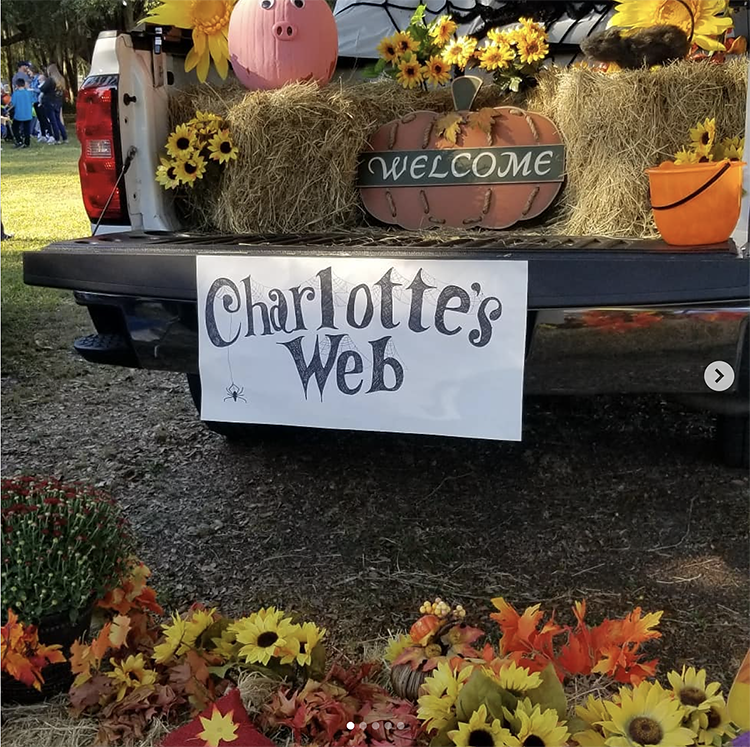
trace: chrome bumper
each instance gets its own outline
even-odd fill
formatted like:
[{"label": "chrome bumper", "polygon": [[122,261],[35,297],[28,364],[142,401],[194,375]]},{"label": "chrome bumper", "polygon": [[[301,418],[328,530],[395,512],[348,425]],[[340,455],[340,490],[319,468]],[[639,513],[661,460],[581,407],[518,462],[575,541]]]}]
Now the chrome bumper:
[{"label": "chrome bumper", "polygon": [[[589,308],[530,311],[524,391],[528,394],[559,394],[654,393],[696,395],[711,395],[704,381],[704,371],[710,363],[721,359],[732,365],[737,375],[733,386],[723,394],[738,393],[744,396],[747,385],[739,374],[747,353],[750,302],[746,300],[722,305],[680,305],[653,307]],[[194,303],[76,293],[77,300],[84,305],[118,307],[134,354],[131,361],[121,363],[152,369],[197,373],[198,369],[197,317]]]}]

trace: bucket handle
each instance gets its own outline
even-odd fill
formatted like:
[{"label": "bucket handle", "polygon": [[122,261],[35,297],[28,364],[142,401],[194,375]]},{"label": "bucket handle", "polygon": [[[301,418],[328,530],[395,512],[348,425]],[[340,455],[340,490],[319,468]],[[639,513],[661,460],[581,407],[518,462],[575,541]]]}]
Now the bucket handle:
[{"label": "bucket handle", "polygon": [[668,210],[683,205],[699,195],[706,190],[718,180],[731,166],[731,161],[727,161],[711,178],[696,190],[687,196],[671,204],[660,206],[651,206],[653,210]]}]

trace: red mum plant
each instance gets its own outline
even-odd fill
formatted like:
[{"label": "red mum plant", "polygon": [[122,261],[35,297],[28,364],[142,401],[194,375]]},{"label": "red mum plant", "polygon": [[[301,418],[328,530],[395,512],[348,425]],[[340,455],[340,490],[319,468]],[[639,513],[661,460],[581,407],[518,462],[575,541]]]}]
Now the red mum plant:
[{"label": "red mum plant", "polygon": [[44,645],[39,642],[36,626],[32,625],[24,626],[13,611],[9,609],[7,613],[7,623],[0,628],[0,657],[2,661],[2,672],[6,673],[27,686],[40,691],[44,681],[42,670],[49,664],[65,662],[65,658],[59,645]]}]

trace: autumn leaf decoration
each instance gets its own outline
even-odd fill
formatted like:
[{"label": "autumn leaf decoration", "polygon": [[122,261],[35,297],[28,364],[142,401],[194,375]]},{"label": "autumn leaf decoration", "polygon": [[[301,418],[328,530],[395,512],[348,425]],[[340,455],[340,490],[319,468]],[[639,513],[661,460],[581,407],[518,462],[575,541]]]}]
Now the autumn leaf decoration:
[{"label": "autumn leaf decoration", "polygon": [[226,743],[231,742],[237,739],[237,733],[238,725],[233,720],[233,710],[231,710],[225,715],[222,714],[218,707],[214,705],[210,719],[201,716],[200,720],[204,730],[197,734],[198,738],[204,740],[206,747],[218,747],[222,742]]},{"label": "autumn leaf decoration", "polygon": [[464,76],[453,81],[452,92],[455,111],[449,112],[438,117],[435,123],[435,130],[438,136],[443,138],[452,144],[457,145],[462,125],[466,125],[471,129],[478,129],[486,134],[488,145],[492,145],[492,129],[495,119],[499,114],[497,109],[490,107],[484,107],[475,112],[470,111],[482,83],[480,79],[473,76]]},{"label": "autumn leaf decoration", "polygon": [[36,625],[24,626],[12,609],[8,609],[8,622],[0,628],[0,656],[2,663],[2,671],[10,675],[27,686],[40,691],[44,681],[42,670],[49,664],[65,662],[65,658],[60,650],[60,645],[44,645],[39,643]]},{"label": "autumn leaf decoration", "polygon": [[595,674],[606,675],[618,682],[636,685],[655,674],[657,660],[642,661],[641,644],[660,637],[661,633],[654,629],[659,623],[663,612],[657,612],[644,615],[639,607],[621,619],[606,619],[599,625],[589,628],[584,619],[586,612],[586,602],[576,602],[572,610],[578,623],[574,629],[557,625],[552,615],[546,622],[539,605],[530,606],[521,615],[501,597],[491,601],[498,611],[490,616],[499,624],[502,635],[499,646],[501,652],[532,672],[541,672],[549,664],[553,665],[560,679],[572,676]]}]

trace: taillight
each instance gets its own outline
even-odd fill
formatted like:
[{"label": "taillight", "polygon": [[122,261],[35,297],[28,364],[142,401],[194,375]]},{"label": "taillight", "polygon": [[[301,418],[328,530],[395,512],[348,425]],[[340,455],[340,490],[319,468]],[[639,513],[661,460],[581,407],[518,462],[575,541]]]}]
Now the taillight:
[{"label": "taillight", "polygon": [[81,156],[79,160],[79,169],[84,206],[91,221],[96,223],[101,218],[107,221],[127,222],[127,210],[123,183],[116,190],[107,207],[107,202],[115,187],[122,164],[119,149],[117,119],[117,88],[111,76],[91,78],[85,81],[79,92],[76,109],[76,128],[81,147]]}]

